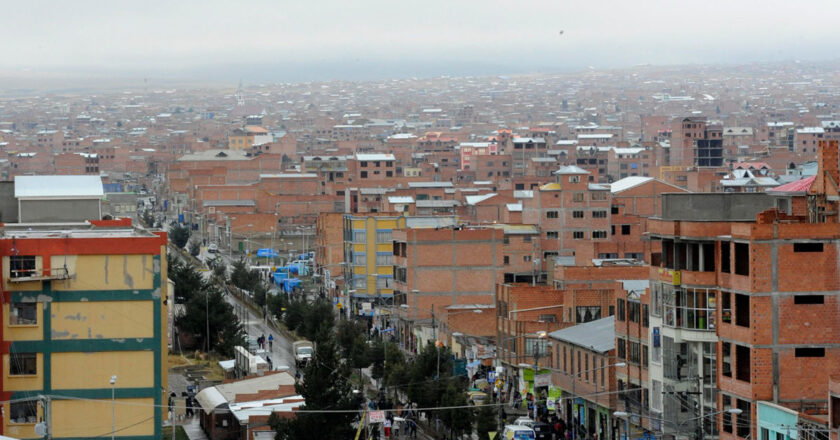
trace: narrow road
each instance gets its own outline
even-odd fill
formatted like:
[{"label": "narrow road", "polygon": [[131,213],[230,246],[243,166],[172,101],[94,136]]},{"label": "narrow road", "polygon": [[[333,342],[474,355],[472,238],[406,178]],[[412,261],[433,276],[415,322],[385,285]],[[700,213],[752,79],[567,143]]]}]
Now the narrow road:
[{"label": "narrow road", "polygon": [[[255,340],[263,334],[267,339],[272,334],[274,338],[273,344],[270,350],[266,342],[266,350],[274,368],[276,369],[282,366],[288,366],[293,373],[295,370],[295,364],[292,349],[292,342],[285,338],[283,334],[274,331],[264,320],[261,314],[256,314],[244,303],[234,295],[228,293],[225,297],[227,302],[232,305],[236,314],[239,318],[247,335]],[[218,254],[230,272],[232,266],[231,261],[226,254]],[[211,275],[211,271],[207,271],[203,274],[207,279]],[[199,257],[203,262],[205,256],[204,252]]]}]

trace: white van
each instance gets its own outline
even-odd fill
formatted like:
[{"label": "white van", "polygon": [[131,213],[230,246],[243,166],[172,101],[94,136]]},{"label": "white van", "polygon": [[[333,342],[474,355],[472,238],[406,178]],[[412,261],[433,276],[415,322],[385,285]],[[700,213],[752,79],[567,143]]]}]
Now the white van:
[{"label": "white van", "polygon": [[536,436],[534,430],[526,426],[522,425],[506,425],[504,429],[502,438],[506,440],[535,440]]}]

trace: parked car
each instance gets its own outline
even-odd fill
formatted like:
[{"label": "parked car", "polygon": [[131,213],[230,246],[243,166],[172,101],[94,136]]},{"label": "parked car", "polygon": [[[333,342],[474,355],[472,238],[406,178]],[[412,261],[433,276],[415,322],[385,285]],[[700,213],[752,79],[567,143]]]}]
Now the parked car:
[{"label": "parked car", "polygon": [[475,390],[467,391],[468,399],[469,404],[477,406],[483,405],[487,402],[489,398],[488,394],[481,391]]},{"label": "parked car", "polygon": [[502,438],[506,440],[535,440],[536,438],[534,430],[526,426],[522,425],[514,425],[505,425]]},{"label": "parked car", "polygon": [[534,430],[536,439],[539,440],[551,440],[553,435],[552,432],[552,426],[546,423],[541,423],[541,422],[533,425],[532,429]]},{"label": "parked car", "polygon": [[525,426],[532,429],[536,422],[528,417],[522,416],[523,417],[518,417],[513,423],[514,425],[521,426]]}]

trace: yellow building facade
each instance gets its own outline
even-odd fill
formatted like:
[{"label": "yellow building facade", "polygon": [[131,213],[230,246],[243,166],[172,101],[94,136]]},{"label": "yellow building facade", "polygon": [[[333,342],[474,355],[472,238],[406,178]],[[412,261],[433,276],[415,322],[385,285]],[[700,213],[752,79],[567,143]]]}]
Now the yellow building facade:
[{"label": "yellow building facade", "polygon": [[50,427],[52,438],[93,438],[110,436],[114,411],[115,438],[152,439],[161,438],[161,424],[166,411],[164,400],[167,372],[165,364],[167,313],[164,302],[167,297],[166,235],[133,228],[120,221],[102,221],[98,227],[79,230],[51,225],[25,228],[7,225],[0,230],[0,250],[3,282],[2,327],[2,388],[3,412],[2,434],[18,438],[41,438],[35,434],[35,425],[42,422]]}]

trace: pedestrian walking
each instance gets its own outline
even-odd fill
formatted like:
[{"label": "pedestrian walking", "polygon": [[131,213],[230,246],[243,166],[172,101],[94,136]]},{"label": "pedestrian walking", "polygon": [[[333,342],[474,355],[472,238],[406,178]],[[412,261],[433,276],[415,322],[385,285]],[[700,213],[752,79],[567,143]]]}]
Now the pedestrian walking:
[{"label": "pedestrian walking", "polygon": [[408,430],[412,438],[416,438],[417,434],[417,425],[414,419],[409,419],[408,422]]},{"label": "pedestrian walking", "polygon": [[384,432],[384,436],[386,439],[390,439],[391,431],[391,420],[388,418],[386,418],[383,423]]},{"label": "pedestrian walking", "polygon": [[273,342],[274,339],[273,334],[269,334],[268,339],[269,344],[269,348],[270,352],[272,350]]}]

